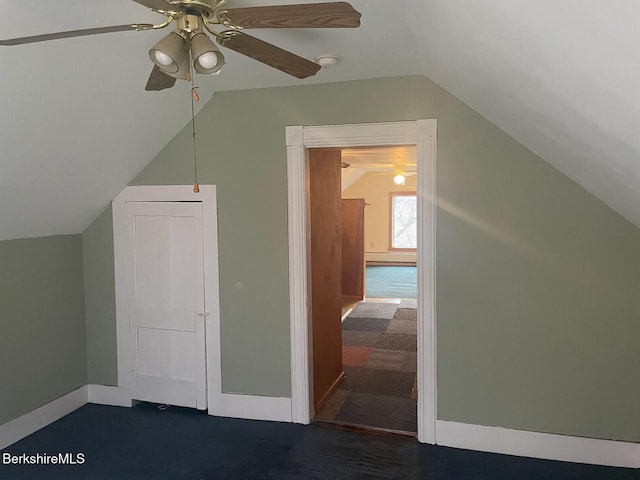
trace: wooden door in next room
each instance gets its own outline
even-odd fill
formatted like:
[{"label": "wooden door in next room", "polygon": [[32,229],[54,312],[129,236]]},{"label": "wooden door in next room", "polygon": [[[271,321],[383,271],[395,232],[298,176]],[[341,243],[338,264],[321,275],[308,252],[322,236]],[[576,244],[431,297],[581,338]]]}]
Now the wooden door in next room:
[{"label": "wooden door in next room", "polygon": [[341,208],[341,150],[337,148],[309,149],[310,259],[311,280],[310,293],[311,308],[310,309],[313,356],[313,371],[314,405],[316,413],[339,385],[343,377],[341,325],[342,289],[341,271],[342,267]]},{"label": "wooden door in next room", "polygon": [[344,301],[359,301],[364,299],[365,289],[365,198],[356,198],[354,199],[342,199],[342,297]]}]

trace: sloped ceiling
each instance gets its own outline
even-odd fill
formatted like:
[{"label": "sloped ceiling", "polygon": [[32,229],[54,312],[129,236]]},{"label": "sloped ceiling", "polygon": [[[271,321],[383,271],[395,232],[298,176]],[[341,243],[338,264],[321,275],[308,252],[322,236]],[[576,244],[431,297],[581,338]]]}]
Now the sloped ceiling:
[{"label": "sloped ceiling", "polygon": [[[311,59],[328,52],[343,57],[338,66],[320,72],[315,78],[299,81],[225,49],[227,64],[219,77],[197,77],[203,106],[215,91],[286,85],[295,85],[424,73],[636,224],[640,226],[640,137],[636,133],[640,124],[640,63],[636,61],[640,35],[640,7],[635,1],[567,0],[482,0],[351,0],[352,5],[363,14],[362,28],[336,31],[316,30],[260,31],[254,35]],[[146,52],[166,31],[126,32],[0,49],[0,240],[83,231],[95,217],[190,119],[189,86],[183,81],[170,91],[146,93],[143,88],[151,68]],[[23,0],[6,4],[0,17],[0,37],[5,38],[72,29],[136,22],[156,22],[164,18],[129,0]],[[314,2],[306,0],[229,0],[236,6]]]},{"label": "sloped ceiling", "polygon": [[372,172],[381,175],[388,175],[391,181],[396,172],[410,175],[416,173],[417,152],[416,145],[411,146],[343,148],[341,152],[342,167],[341,174],[341,186],[343,192],[352,185],[366,173]]}]

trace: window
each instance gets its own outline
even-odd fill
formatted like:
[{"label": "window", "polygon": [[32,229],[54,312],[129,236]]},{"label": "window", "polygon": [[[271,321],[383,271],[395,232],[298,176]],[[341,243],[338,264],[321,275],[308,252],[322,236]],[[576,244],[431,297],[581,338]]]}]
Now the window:
[{"label": "window", "polygon": [[417,198],[415,192],[392,192],[390,195],[390,250],[402,250],[415,251],[417,244]]}]

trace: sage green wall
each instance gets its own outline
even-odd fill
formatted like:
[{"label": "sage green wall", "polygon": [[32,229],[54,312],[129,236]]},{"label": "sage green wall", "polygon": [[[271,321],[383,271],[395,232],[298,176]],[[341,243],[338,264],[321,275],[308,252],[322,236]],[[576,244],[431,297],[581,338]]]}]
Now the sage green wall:
[{"label": "sage green wall", "polygon": [[92,224],[82,235],[86,314],[87,350],[87,384],[117,385],[117,363],[113,361],[116,357],[115,289],[113,253],[113,230],[111,208],[110,205]]},{"label": "sage green wall", "polygon": [[[443,420],[565,434],[640,441],[640,415],[635,405],[640,397],[640,349],[636,348],[640,332],[640,231],[447,92],[424,77],[403,77],[320,85],[217,93],[197,117],[200,183],[218,185],[223,391],[276,396],[290,394],[285,125],[337,124],[436,118],[438,122],[437,316],[438,320],[438,417]],[[188,184],[192,182],[190,126],[181,131],[133,182],[137,184]],[[113,295],[107,276],[89,286],[99,294]],[[114,353],[102,370],[112,372],[116,361]],[[103,340],[112,344],[101,351],[115,352],[115,339]],[[95,254],[113,255],[107,248]]]},{"label": "sage green wall", "polygon": [[438,341],[438,418],[460,422],[609,439],[640,441],[640,411],[637,407],[640,393],[640,294],[640,230],[553,168],[484,122],[462,130],[439,123],[437,289]]},{"label": "sage green wall", "polygon": [[18,417],[54,400],[86,384],[86,360],[81,235],[70,235],[5,241],[0,242],[0,425]]}]

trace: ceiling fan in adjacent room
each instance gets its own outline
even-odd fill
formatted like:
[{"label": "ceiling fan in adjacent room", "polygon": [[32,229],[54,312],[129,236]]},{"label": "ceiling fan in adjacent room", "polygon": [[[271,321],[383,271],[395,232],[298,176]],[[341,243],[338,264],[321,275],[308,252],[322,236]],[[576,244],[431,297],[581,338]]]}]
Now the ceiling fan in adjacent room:
[{"label": "ceiling fan in adjacent room", "polygon": [[175,23],[175,28],[148,51],[154,66],[145,90],[161,90],[172,87],[177,79],[190,80],[192,67],[198,74],[218,74],[224,63],[224,56],[207,34],[211,34],[220,46],[233,50],[297,78],[302,79],[315,75],[321,67],[316,63],[244,33],[244,29],[283,28],[354,28],[360,26],[360,14],[348,2],[336,2],[232,8],[226,6],[228,0],[132,0],[166,16],[166,21],[159,24],[132,24],[77,30],[0,40],[0,46],[11,46],[74,37],[131,30],[140,31],[162,29]]},{"label": "ceiling fan in adjacent room", "polygon": [[406,177],[413,176],[417,174],[415,171],[408,171],[406,167],[402,165],[394,165],[393,168],[383,173],[376,173],[376,175],[392,176],[394,184],[400,186],[405,185]]},{"label": "ceiling fan in adjacent room", "polygon": [[341,151],[343,163],[343,168],[347,168],[351,167],[356,170],[383,176],[391,177],[396,185],[404,185],[407,177],[416,175],[417,168],[416,164],[417,152],[415,145],[400,145],[398,146],[360,147],[343,148]]},{"label": "ceiling fan in adjacent room", "polygon": [[394,184],[400,186],[400,185],[404,185],[406,180],[406,177],[414,175],[416,175],[416,172],[409,172],[404,169],[406,168],[401,167],[395,169],[393,175],[393,180]]}]

